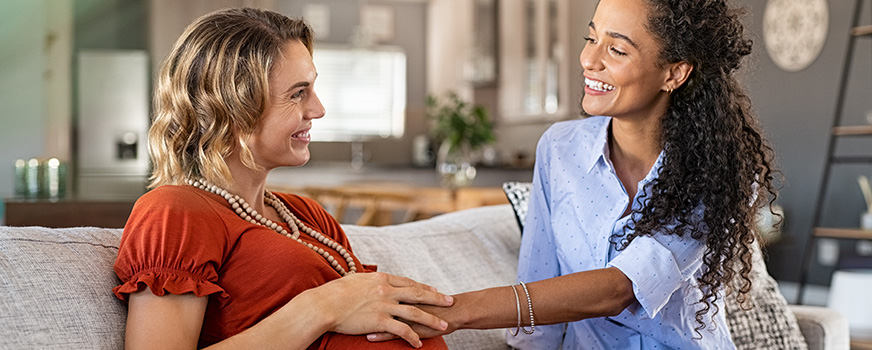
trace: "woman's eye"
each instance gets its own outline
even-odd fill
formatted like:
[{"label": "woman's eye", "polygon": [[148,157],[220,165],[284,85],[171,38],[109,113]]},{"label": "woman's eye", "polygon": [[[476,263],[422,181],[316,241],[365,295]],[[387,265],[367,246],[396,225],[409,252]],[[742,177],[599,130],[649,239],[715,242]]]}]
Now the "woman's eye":
[{"label": "woman's eye", "polygon": [[583,39],[589,43],[593,44],[595,43],[595,39],[594,39],[590,37],[585,36]]},{"label": "woman's eye", "polygon": [[611,51],[615,53],[616,55],[621,56],[625,56],[626,54],[626,53],[619,50],[615,48],[611,48]]},{"label": "woman's eye", "polygon": [[291,94],[291,99],[298,99],[303,97],[305,90],[300,90],[298,91],[292,95]]}]

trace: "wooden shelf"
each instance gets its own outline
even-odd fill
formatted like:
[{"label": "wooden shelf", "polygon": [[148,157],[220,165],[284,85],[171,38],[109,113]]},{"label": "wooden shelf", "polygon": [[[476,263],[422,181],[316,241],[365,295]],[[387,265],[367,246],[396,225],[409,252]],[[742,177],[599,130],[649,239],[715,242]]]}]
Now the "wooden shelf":
[{"label": "wooden shelf", "polygon": [[56,201],[47,200],[13,199],[5,199],[5,224],[9,226],[38,226],[58,228],[90,226],[108,228],[123,228],[136,200],[134,199],[102,200],[89,200],[67,199]]},{"label": "wooden shelf", "polygon": [[832,163],[872,163],[872,156],[842,156],[838,157],[832,157]]},{"label": "wooden shelf", "polygon": [[[809,238],[805,244],[799,281],[799,291],[796,296],[796,300],[803,301],[804,288],[814,260],[815,242],[816,238],[852,240],[872,240],[872,230],[862,230],[858,228],[831,228],[817,227],[821,224],[827,195],[827,187],[836,180],[830,178],[832,169],[835,163],[850,163],[869,162],[871,154],[846,156],[836,156],[837,137],[872,136],[872,125],[853,125],[843,126],[842,119],[846,97],[849,91],[849,81],[855,78],[850,74],[856,41],[863,37],[872,37],[872,25],[861,25],[861,11],[865,0],[855,0],[853,15],[851,22],[849,35],[839,80],[839,86],[836,94],[835,109],[832,121],[833,127],[830,132],[824,165],[824,170],[820,180],[821,185],[818,189],[811,225],[812,229]],[[864,58],[864,63],[868,64],[868,58]]]},{"label": "wooden shelf", "polygon": [[851,31],[852,35],[857,36],[872,36],[872,25],[868,25],[864,26],[860,26],[852,28]]},{"label": "wooden shelf", "polygon": [[830,238],[853,239],[872,239],[872,231],[868,230],[864,230],[856,228],[827,228],[819,227],[814,229],[814,235],[817,237]]},{"label": "wooden shelf", "polygon": [[831,134],[838,136],[861,136],[872,135],[872,125],[862,125],[858,126],[842,126],[834,127]]}]

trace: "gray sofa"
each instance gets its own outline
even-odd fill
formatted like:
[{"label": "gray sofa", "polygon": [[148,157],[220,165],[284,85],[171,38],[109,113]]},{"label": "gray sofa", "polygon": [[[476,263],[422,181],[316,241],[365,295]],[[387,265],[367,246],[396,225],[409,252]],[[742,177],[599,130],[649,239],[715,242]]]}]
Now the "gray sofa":
[{"label": "gray sofa", "polygon": [[[122,349],[126,306],[112,295],[111,288],[118,283],[112,269],[121,230],[97,228],[50,229],[39,227],[0,227],[0,349]],[[510,205],[502,205],[465,210],[407,224],[379,227],[344,226],[351,240],[353,249],[363,262],[378,264],[380,271],[406,276],[436,286],[443,292],[452,293],[514,283],[519,241],[519,230]],[[788,313],[786,305],[768,305],[769,309],[781,310],[799,325],[810,349],[848,349],[847,325],[844,319],[830,310],[817,307],[791,307]],[[503,330],[461,330],[445,337],[451,349],[467,350],[482,349],[506,349]],[[767,335],[768,343],[748,343],[745,348],[776,348]],[[774,328],[762,325],[771,334]],[[759,334],[751,337],[759,340]]]}]

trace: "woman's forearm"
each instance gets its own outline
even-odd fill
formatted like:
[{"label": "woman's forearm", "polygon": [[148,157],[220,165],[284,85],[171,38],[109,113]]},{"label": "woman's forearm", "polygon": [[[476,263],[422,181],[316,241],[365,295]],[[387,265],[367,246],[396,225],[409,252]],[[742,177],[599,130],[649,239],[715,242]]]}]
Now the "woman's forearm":
[{"label": "woman's forearm", "polygon": [[[467,328],[477,329],[498,328],[509,328],[518,326],[518,308],[520,307],[521,326],[530,326],[530,310],[527,304],[528,293],[532,304],[534,322],[538,325],[552,324],[575,321],[588,318],[617,315],[635,301],[631,282],[618,268],[605,268],[566,275],[526,284],[527,292],[520,286],[511,286],[497,287],[455,295],[455,304],[448,308],[435,308],[425,307],[425,310],[445,319],[449,322],[451,330]],[[517,300],[512,288],[519,292]]]},{"label": "woman's forearm", "polygon": [[[533,305],[536,324],[552,324],[575,321],[588,318],[617,315],[636,301],[631,281],[616,267],[606,268],[570,274],[541,281],[527,284]],[[524,299],[521,304],[526,304]]]}]

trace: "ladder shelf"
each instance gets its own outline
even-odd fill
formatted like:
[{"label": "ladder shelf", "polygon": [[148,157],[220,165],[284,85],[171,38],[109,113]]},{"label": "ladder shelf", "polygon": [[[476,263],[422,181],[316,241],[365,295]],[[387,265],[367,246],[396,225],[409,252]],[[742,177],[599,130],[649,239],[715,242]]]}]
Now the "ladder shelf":
[{"label": "ladder shelf", "polygon": [[827,147],[825,163],[815,204],[810,233],[804,247],[796,302],[802,305],[805,286],[807,281],[815,246],[818,238],[846,240],[853,240],[872,239],[872,231],[855,228],[833,228],[821,227],[823,207],[833,165],[840,163],[872,163],[872,155],[866,156],[836,156],[836,140],[843,137],[849,137],[872,136],[872,125],[864,125],[842,126],[841,122],[847,91],[852,59],[854,55],[855,41],[861,38],[872,38],[872,25],[859,25],[860,19],[860,13],[864,0],[856,0],[846,53],[839,82],[834,114]]}]

